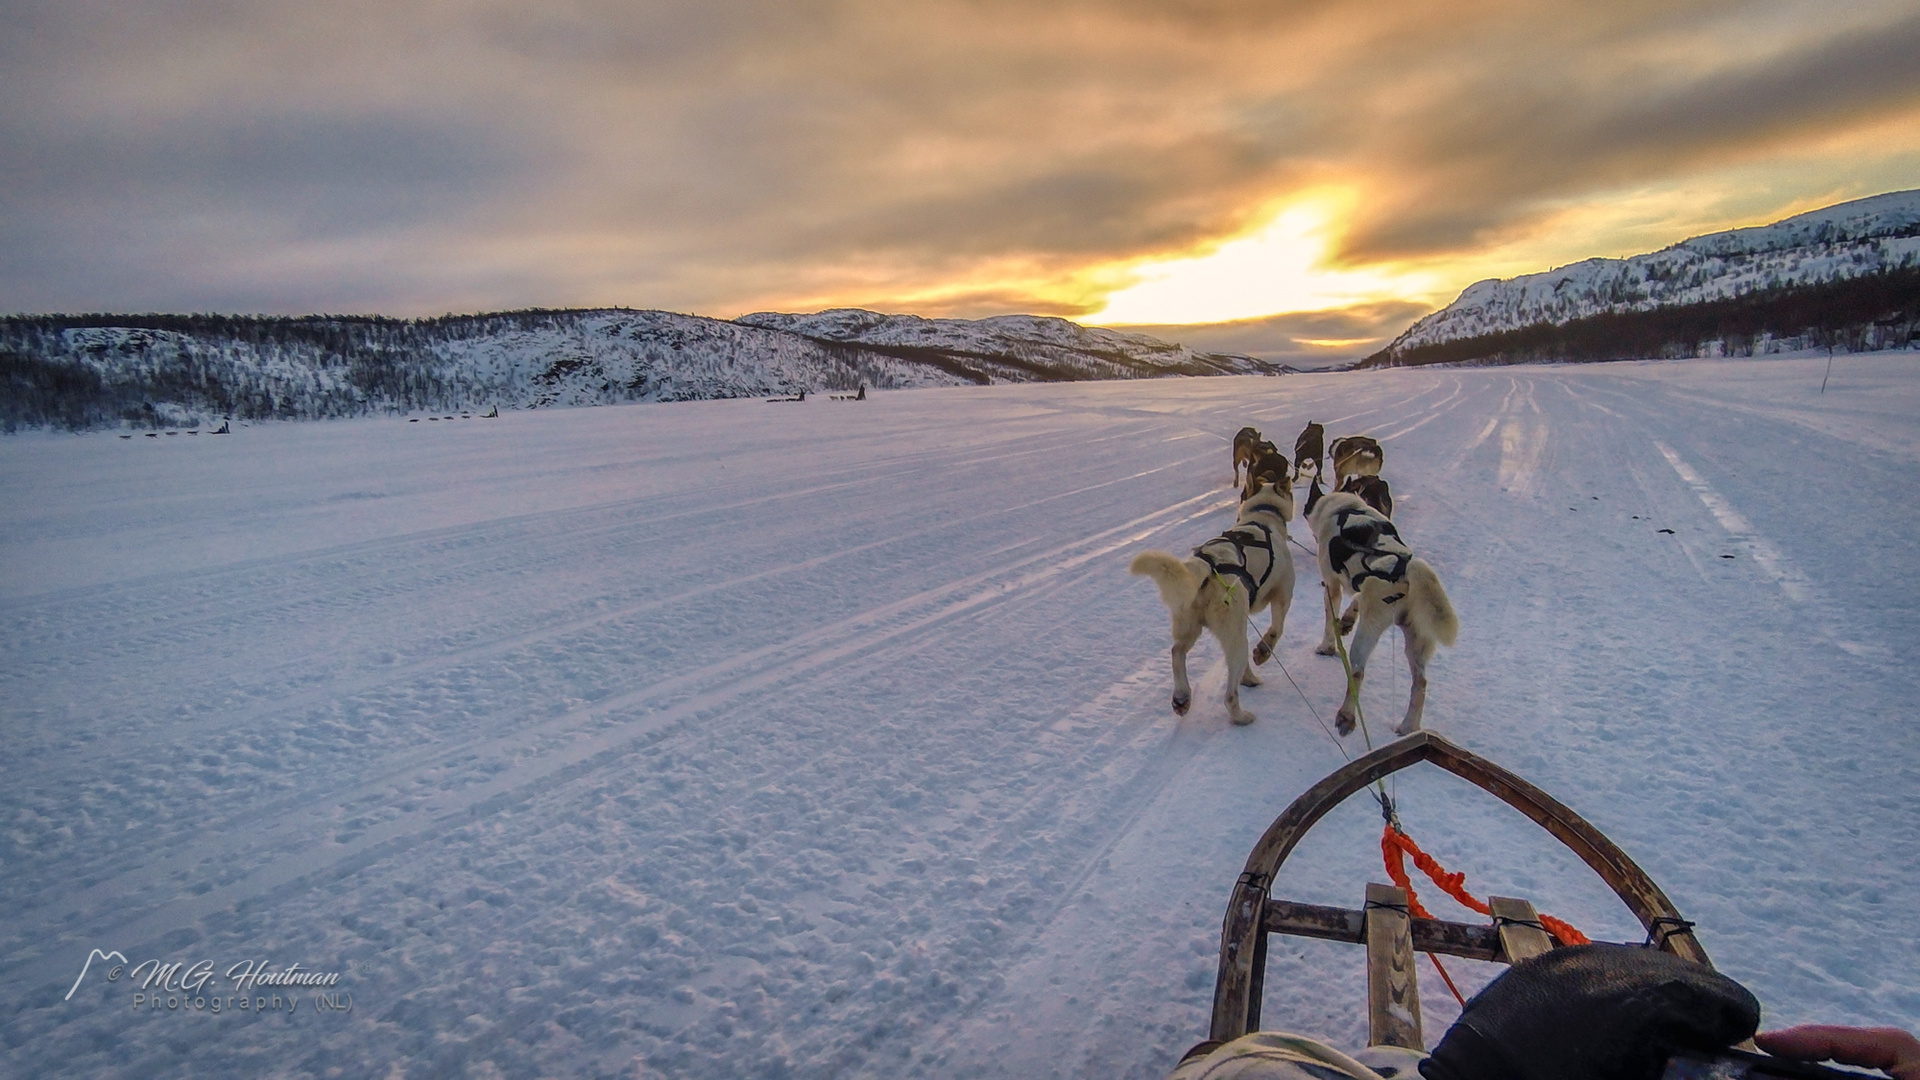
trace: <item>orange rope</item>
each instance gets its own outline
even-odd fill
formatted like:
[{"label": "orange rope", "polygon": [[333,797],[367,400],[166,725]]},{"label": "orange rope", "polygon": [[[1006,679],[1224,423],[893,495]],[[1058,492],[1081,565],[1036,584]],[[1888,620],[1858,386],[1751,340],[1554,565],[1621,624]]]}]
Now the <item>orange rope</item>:
[{"label": "orange rope", "polygon": [[1434,952],[1428,951],[1427,956],[1463,1010],[1466,1005],[1466,1000]]},{"label": "orange rope", "polygon": [[[1383,830],[1381,845],[1387,874],[1394,884],[1407,892],[1409,913],[1417,918],[1435,918],[1418,900],[1404,864],[1404,858],[1411,854],[1415,866],[1428,876],[1440,889],[1468,908],[1484,915],[1491,915],[1490,907],[1467,892],[1463,885],[1466,874],[1448,871],[1418,847],[1414,841],[1389,823]],[[1581,945],[1591,943],[1585,934],[1562,920],[1541,913],[1538,917],[1542,927],[1564,945]]]}]

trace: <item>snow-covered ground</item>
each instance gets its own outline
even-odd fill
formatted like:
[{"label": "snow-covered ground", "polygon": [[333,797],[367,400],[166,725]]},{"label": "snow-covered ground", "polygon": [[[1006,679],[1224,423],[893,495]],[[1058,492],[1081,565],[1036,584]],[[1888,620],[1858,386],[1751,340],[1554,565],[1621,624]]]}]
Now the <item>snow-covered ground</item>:
[{"label": "snow-covered ground", "polygon": [[[1774,1024],[1818,1019],[1920,1026],[1920,942],[1907,930],[1920,889],[1920,604],[1920,357],[1841,356],[1823,395],[1824,358],[1004,386],[881,393],[864,403],[724,401],[531,412],[446,423],[365,420],[246,427],[223,437],[14,436],[0,443],[0,822],[0,1072],[21,1076],[1159,1077],[1205,1030],[1223,904],[1251,843],[1291,798],[1343,760],[1323,728],[1341,688],[1337,661],[1313,656],[1319,605],[1305,554],[1291,623],[1245,729],[1225,722],[1218,647],[1200,646],[1194,712],[1170,713],[1166,617],[1151,584],[1124,571],[1140,548],[1188,549],[1230,520],[1228,435],[1250,422],[1284,442],[1309,418],[1383,439],[1403,536],[1443,574],[1465,628],[1434,664],[1428,726],[1528,777],[1594,821],[1647,868],[1691,918],[1718,965],[1756,990]],[[1526,896],[1599,938],[1638,939],[1630,915],[1569,853],[1492,798],[1435,769],[1413,769],[1395,782],[1408,831],[1478,892]],[[1266,1022],[1352,1044],[1363,1041],[1361,950],[1276,937]],[[1355,906],[1379,870],[1377,813],[1357,798],[1322,823],[1282,873],[1281,896]],[[154,1010],[94,950],[214,970],[197,995]],[[245,960],[333,973],[344,1012],[317,1011],[309,987],[237,993],[225,972]],[[1376,740],[1404,703],[1406,678],[1383,649],[1366,697]],[[1422,963],[1430,1040],[1457,1010]],[[240,1011],[236,998],[277,993],[299,1005]],[[1477,987],[1491,966],[1454,961],[1455,978]]]}]

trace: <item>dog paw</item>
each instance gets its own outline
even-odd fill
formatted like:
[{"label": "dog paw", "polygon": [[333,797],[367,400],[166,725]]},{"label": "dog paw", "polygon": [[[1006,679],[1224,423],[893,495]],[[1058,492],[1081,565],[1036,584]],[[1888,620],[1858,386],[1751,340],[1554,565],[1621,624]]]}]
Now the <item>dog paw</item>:
[{"label": "dog paw", "polygon": [[1406,736],[1421,730],[1421,723],[1417,720],[1403,721],[1403,723],[1393,729],[1395,736]]},{"label": "dog paw", "polygon": [[1262,642],[1256,645],[1252,652],[1252,659],[1255,664],[1264,664],[1272,656],[1272,650],[1266,643]]},{"label": "dog paw", "polygon": [[1327,656],[1337,656],[1337,649],[1331,644],[1323,644],[1315,648],[1316,655]]},{"label": "dog paw", "polygon": [[1241,676],[1240,685],[1243,687],[1256,687],[1264,685],[1264,680],[1250,669]]},{"label": "dog paw", "polygon": [[1257,718],[1255,714],[1243,710],[1232,715],[1232,723],[1237,726],[1243,726],[1251,724],[1255,722]]},{"label": "dog paw", "polygon": [[1356,613],[1351,609],[1341,617],[1339,625],[1340,635],[1345,636],[1351,633],[1353,629],[1356,617]]},{"label": "dog paw", "polygon": [[1190,697],[1176,696],[1172,698],[1172,708],[1175,713],[1182,716],[1186,715],[1190,707]]},{"label": "dog paw", "polygon": [[1343,709],[1336,715],[1336,729],[1339,734],[1344,736],[1352,733],[1357,725],[1357,718],[1355,714]]}]

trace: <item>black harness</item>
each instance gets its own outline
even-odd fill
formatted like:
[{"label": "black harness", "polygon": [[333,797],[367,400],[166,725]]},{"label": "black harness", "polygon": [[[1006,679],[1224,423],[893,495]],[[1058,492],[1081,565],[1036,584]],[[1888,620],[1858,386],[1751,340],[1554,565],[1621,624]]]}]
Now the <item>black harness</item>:
[{"label": "black harness", "polygon": [[1412,554],[1400,539],[1392,521],[1369,507],[1361,506],[1337,510],[1334,519],[1335,531],[1329,542],[1329,561],[1347,577],[1353,590],[1357,593],[1366,578],[1374,577],[1390,584],[1397,584],[1404,580]]},{"label": "black harness", "polygon": [[[1250,603],[1270,578],[1277,558],[1272,527],[1258,520],[1248,520],[1235,525],[1194,550],[1193,555],[1207,564],[1215,576],[1227,575],[1237,578],[1246,586]],[[1265,552],[1265,563],[1257,577],[1248,568],[1248,549]],[[1278,508],[1259,506],[1253,510],[1280,516]],[[1231,556],[1226,550],[1231,547]]]}]

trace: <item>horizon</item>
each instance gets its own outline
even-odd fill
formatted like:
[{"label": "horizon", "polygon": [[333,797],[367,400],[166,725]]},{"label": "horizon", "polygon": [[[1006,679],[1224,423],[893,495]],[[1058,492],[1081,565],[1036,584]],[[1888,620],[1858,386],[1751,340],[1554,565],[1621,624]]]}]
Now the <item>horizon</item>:
[{"label": "horizon", "polygon": [[[982,321],[997,318],[1059,318],[1086,329],[1104,329],[1156,338],[1204,353],[1246,356],[1296,367],[1306,372],[1335,370],[1363,361],[1427,316],[1449,308],[1451,302],[1412,314],[1398,330],[1376,339],[1291,338],[1292,343],[1327,352],[1261,351],[1279,325],[1305,329],[1316,323],[1325,326],[1349,314],[1343,311],[1305,311],[1211,323],[1139,324],[1011,311],[991,313],[964,318],[905,311],[886,312],[863,308],[829,308],[811,312],[745,312],[730,317],[625,304],[495,309],[422,315],[396,315],[383,312],[315,312],[292,313],[199,311],[193,312],[13,312],[0,318],[187,318],[388,320],[418,322],[536,313],[583,314],[610,311],[667,314],[735,323],[758,314],[811,315],[850,310],[885,316],[937,320]],[[1685,237],[1652,250],[1623,257],[1593,256],[1505,278],[1480,278],[1469,282],[1460,293],[1476,284],[1552,274],[1583,263],[1622,261],[1674,248],[1693,241],[1751,228],[1762,228],[1813,213],[1894,196],[1920,194],[1920,188],[1876,193],[1805,211],[1785,219]]]},{"label": "horizon", "polygon": [[1696,3],[1615,10],[1525,0],[1388,13],[1352,0],[1020,3],[1016,0],[687,5],[379,6],[234,12],[188,0],[174,4],[49,9],[21,15],[0,67],[9,179],[0,208],[0,309],[22,312],[372,312],[397,319],[542,308],[666,310],[719,318],[848,307],[933,318],[1047,315],[1307,367],[1370,353],[1471,284],[1636,253],[1920,184],[1920,13],[1894,0],[1849,5]]}]

